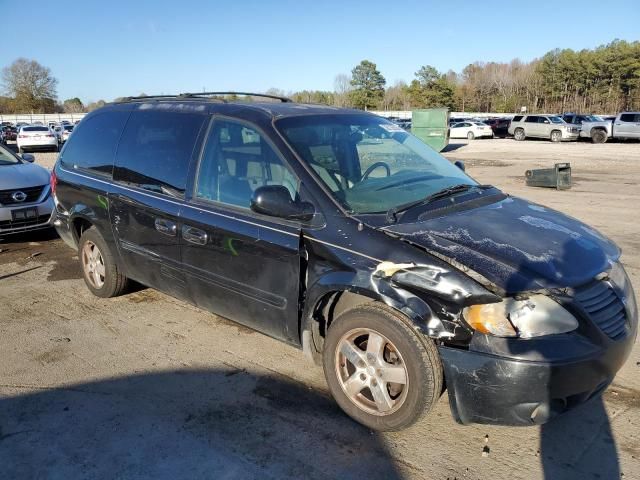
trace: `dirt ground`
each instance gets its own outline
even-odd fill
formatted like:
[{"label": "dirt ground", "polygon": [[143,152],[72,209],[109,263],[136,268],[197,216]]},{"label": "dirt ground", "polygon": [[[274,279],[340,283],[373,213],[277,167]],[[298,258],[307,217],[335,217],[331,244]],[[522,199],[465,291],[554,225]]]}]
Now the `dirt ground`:
[{"label": "dirt ground", "polygon": [[[46,231],[0,241],[0,478],[198,478],[483,479],[640,479],[640,348],[636,348],[602,399],[597,399],[541,427],[519,428],[457,425],[452,419],[445,394],[427,420],[401,433],[378,434],[361,427],[342,414],[328,394],[321,369],[310,364],[295,349],[147,288],[110,300],[94,298],[84,286],[75,253]],[[636,290],[640,289],[640,144],[520,142],[504,139],[451,144],[444,155],[465,161],[469,173],[480,182],[495,184],[510,193],[556,208],[593,225],[618,243]],[[526,169],[552,166],[556,162],[571,162],[575,187],[565,192],[524,186]],[[37,162],[50,167],[56,154],[37,154]]]}]

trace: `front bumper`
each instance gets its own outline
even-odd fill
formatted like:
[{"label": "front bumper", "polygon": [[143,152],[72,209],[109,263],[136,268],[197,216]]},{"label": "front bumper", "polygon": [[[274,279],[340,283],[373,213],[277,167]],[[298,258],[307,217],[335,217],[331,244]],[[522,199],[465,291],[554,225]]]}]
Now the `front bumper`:
[{"label": "front bumper", "polygon": [[[5,206],[0,206],[0,235],[12,234],[42,229],[53,227],[54,214],[54,202],[49,194],[46,199],[39,203],[24,204]],[[24,208],[37,208],[37,217],[29,220],[14,222],[10,211]]]},{"label": "front bumper", "polygon": [[570,132],[564,131],[562,135],[562,140],[569,141],[573,140],[577,140],[579,137],[579,131],[575,132]]},{"label": "front bumper", "polygon": [[637,333],[637,317],[630,319],[631,329],[624,339],[597,344],[576,332],[525,340],[507,339],[475,334],[468,351],[444,346],[438,347],[443,364],[452,414],[457,422],[462,424],[477,423],[509,425],[527,425],[542,424],[599,394],[609,385],[631,352]]}]

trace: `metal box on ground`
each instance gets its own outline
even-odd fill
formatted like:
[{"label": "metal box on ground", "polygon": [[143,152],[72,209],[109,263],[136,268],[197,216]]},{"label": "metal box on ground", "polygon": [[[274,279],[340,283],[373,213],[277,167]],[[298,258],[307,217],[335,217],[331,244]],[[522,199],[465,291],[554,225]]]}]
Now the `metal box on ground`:
[{"label": "metal box on ground", "polygon": [[557,190],[563,189],[568,189],[572,187],[571,176],[571,167],[569,163],[556,163],[554,168],[538,169],[529,170],[525,171],[526,183],[527,186],[556,188]]},{"label": "metal box on ground", "polygon": [[447,146],[449,139],[449,130],[448,126],[449,116],[448,108],[437,108],[435,109],[421,109],[412,111],[412,120],[411,133],[433,148],[435,150],[439,152]]}]

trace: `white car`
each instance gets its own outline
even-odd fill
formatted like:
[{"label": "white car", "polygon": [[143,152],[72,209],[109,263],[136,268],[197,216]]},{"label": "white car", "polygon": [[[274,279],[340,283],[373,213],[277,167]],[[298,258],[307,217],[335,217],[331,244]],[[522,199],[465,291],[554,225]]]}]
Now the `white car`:
[{"label": "white car", "polygon": [[70,135],[74,128],[74,125],[68,124],[64,124],[62,125],[61,126],[61,142],[63,143],[67,141]]},{"label": "white car", "polygon": [[0,238],[9,234],[52,227],[54,204],[52,196],[50,195],[49,172],[41,166],[33,164],[34,158],[30,153],[19,156],[4,146],[0,146]]},{"label": "white car", "polygon": [[48,126],[28,125],[20,128],[17,137],[17,142],[18,152],[22,153],[26,150],[38,150],[49,149],[57,152],[59,148],[59,142],[58,137]]},{"label": "white car", "polygon": [[486,137],[493,138],[493,131],[490,126],[481,122],[469,121],[457,122],[450,127],[450,138],[466,138],[469,140],[482,137]]}]

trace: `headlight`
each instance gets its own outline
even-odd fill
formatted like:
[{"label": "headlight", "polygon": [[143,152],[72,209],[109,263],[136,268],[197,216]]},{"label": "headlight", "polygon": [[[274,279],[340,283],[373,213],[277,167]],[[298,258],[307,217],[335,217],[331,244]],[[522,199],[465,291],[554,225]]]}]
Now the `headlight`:
[{"label": "headlight", "polygon": [[476,305],[466,308],[463,312],[464,317],[471,327],[481,332],[503,337],[515,337],[528,338],[573,331],[578,327],[578,323],[574,316],[552,299],[544,295],[532,295],[526,300],[516,300],[508,297],[499,303]]}]

